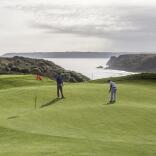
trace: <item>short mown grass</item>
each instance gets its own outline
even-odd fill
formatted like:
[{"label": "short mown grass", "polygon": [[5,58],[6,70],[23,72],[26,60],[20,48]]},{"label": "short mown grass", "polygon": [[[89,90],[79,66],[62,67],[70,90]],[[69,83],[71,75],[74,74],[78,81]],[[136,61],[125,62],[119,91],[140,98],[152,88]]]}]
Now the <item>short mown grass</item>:
[{"label": "short mown grass", "polygon": [[[7,75],[3,76],[0,76],[0,155],[9,156],[156,156],[156,150],[156,84],[154,81],[146,80],[127,81],[117,82],[118,90],[118,100],[116,104],[112,105],[107,104],[109,96],[108,92],[109,88],[108,84],[103,82],[81,83],[77,84],[67,83],[64,86],[64,93],[66,98],[62,100],[56,100],[56,86],[55,82],[45,78],[41,81],[36,81],[34,76],[30,75],[16,75],[12,76]],[[37,95],[37,107],[35,110],[35,98]]]}]

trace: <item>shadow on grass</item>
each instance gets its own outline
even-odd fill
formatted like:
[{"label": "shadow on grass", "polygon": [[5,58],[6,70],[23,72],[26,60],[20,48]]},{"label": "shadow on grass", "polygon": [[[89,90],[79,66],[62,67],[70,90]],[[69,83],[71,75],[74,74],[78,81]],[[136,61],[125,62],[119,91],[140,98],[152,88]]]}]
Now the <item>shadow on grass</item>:
[{"label": "shadow on grass", "polygon": [[6,118],[8,119],[14,119],[20,117],[18,116],[12,116],[10,117]]},{"label": "shadow on grass", "polygon": [[41,105],[40,109],[41,108],[43,108],[54,104],[61,100],[62,99],[56,98],[50,101],[45,104]]},{"label": "shadow on grass", "polygon": [[112,105],[116,104],[114,103],[116,102],[108,102],[101,105],[108,105],[106,106]]},{"label": "shadow on grass", "polygon": [[[40,108],[43,108],[54,104],[61,100],[62,99],[56,98],[50,101],[45,104],[41,105]],[[13,119],[19,118],[19,116],[11,116],[7,118],[8,120]]]}]

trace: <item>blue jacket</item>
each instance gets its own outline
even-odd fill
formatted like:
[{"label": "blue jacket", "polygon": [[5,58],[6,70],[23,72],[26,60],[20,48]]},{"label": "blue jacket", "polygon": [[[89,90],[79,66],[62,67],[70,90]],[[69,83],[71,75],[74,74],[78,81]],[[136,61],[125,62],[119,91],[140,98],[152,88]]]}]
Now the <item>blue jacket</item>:
[{"label": "blue jacket", "polygon": [[63,83],[63,78],[60,74],[59,76],[57,76],[56,80],[58,85],[64,84]]}]

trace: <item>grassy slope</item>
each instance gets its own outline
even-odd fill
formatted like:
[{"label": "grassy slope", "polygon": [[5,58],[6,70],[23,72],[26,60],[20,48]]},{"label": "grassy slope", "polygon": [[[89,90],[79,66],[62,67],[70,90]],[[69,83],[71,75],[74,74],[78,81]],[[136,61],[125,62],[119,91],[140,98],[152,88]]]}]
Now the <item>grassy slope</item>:
[{"label": "grassy slope", "polygon": [[[118,102],[114,105],[106,105],[108,98],[108,84],[87,83],[77,84],[66,84],[64,88],[66,99],[58,101],[54,100],[56,95],[56,87],[54,82],[44,78],[44,82],[36,81],[33,76],[29,75],[27,76],[0,76],[0,155],[11,156],[83,156],[152,156],[156,155],[156,98],[155,93],[156,87],[156,83],[148,81],[122,82],[118,83]],[[37,109],[34,108],[34,99],[37,94]],[[39,107],[45,105],[45,107]]]}]

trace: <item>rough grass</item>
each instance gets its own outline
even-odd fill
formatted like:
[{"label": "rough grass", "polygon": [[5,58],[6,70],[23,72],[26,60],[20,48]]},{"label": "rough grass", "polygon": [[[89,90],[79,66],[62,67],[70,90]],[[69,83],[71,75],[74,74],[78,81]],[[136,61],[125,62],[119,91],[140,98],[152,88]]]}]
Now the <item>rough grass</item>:
[{"label": "rough grass", "polygon": [[[90,156],[156,156],[156,98],[155,93],[156,87],[156,83],[148,80],[124,82],[124,81],[118,83],[118,102],[113,105],[107,105],[108,97],[108,84],[87,83],[73,84],[65,84],[64,91],[66,99],[62,100],[56,100],[56,89],[55,82],[45,78],[43,82],[35,80],[33,76],[29,75],[23,75],[19,76],[16,75],[12,76],[0,76],[0,155],[9,156]],[[35,96],[37,96],[37,109],[35,109]]]},{"label": "rough grass", "polygon": [[111,80],[110,79],[117,82],[123,82],[121,81],[127,82],[131,82],[132,80],[134,84],[136,80],[137,82],[139,79],[139,81],[143,80],[144,83],[145,81],[145,80],[149,82],[153,81],[156,82],[156,73],[140,73],[138,74],[133,74],[125,76],[117,77],[105,78],[101,79],[91,80],[90,83],[105,83],[109,81],[107,80]]}]

